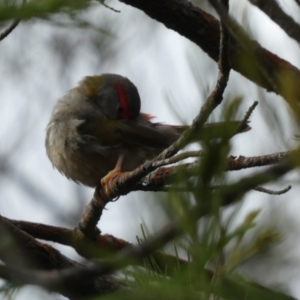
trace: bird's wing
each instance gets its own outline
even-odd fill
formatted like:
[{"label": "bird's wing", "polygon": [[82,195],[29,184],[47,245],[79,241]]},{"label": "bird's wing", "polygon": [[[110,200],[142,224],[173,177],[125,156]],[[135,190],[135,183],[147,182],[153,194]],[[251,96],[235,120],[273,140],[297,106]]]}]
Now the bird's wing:
[{"label": "bird's wing", "polygon": [[117,122],[115,130],[121,142],[128,145],[143,145],[152,147],[156,148],[157,147],[168,147],[172,142],[177,139],[173,137],[175,134],[178,139],[179,135],[177,137],[175,131],[171,133],[165,132],[160,130],[154,126],[149,126],[135,122],[125,120],[121,120]]},{"label": "bird's wing", "polygon": [[[78,127],[79,133],[94,144],[103,148],[107,147],[118,146],[122,144],[129,146],[147,146],[155,148],[165,148],[169,146],[178,139],[181,134],[188,126],[174,126],[150,122],[142,113],[137,121],[125,120],[114,120],[103,118],[98,118],[86,121]],[[194,138],[195,141],[203,139],[212,139],[224,136],[227,133],[237,128],[239,121],[232,121],[230,122],[225,122],[206,124],[200,133],[196,134]],[[240,132],[251,130],[247,123],[241,130]]]},{"label": "bird's wing", "polygon": [[174,133],[161,130],[157,127],[150,125],[153,123],[143,123],[127,120],[113,120],[102,118],[87,120],[77,128],[83,138],[97,143],[103,147],[108,146],[108,147],[117,146],[124,144],[127,146],[144,146],[164,148],[169,146],[179,135],[175,129]]}]

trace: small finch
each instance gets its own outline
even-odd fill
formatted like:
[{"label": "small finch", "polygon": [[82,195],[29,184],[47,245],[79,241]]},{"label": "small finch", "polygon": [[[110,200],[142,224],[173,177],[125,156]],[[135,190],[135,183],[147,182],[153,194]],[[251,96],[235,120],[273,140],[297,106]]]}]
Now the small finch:
[{"label": "small finch", "polygon": [[[72,89],[58,101],[53,110],[46,132],[46,139],[45,143],[47,154],[53,165],[56,168],[68,178],[78,183],[92,187],[100,186],[100,180],[111,171],[130,171],[136,168],[147,160],[151,160],[180,137],[186,126],[175,126],[151,122],[152,117],[140,112],[140,99],[138,91],[134,84],[127,78],[114,74],[105,74],[98,76],[89,76],[84,78],[77,87]],[[223,128],[225,123],[207,124],[203,131],[211,132],[212,138],[218,137],[218,132]],[[245,125],[241,132],[249,130],[249,126]],[[232,125],[237,126],[239,121],[232,121]]]}]

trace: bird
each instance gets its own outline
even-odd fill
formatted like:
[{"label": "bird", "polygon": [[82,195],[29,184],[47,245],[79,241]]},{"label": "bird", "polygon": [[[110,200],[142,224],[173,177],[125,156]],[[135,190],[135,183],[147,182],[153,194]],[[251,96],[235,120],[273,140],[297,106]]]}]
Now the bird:
[{"label": "bird", "polygon": [[[106,73],[106,74],[85,77],[76,87],[72,89],[58,101],[54,107],[50,120],[46,128],[46,134],[45,145],[47,154],[54,167],[69,179],[79,184],[91,187],[99,187],[109,173],[119,173],[133,170],[146,161],[151,160],[178,139],[182,133],[188,126],[177,126],[152,122],[153,116],[140,112],[141,104],[139,93],[136,87],[128,78],[115,74]],[[224,129],[224,122],[206,125],[202,133],[206,131],[216,137],[220,129]],[[250,126],[246,123],[241,132],[249,130]],[[238,127],[239,121],[231,121],[232,126]]]}]

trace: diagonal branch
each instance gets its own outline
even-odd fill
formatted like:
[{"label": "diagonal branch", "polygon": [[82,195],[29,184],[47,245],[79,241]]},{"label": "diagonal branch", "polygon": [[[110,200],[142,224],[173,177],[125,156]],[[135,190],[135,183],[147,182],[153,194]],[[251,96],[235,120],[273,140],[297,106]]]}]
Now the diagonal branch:
[{"label": "diagonal branch", "polygon": [[16,20],[14,21],[0,33],[0,41],[1,41],[7,37],[18,25],[20,21],[18,20]]},{"label": "diagonal branch", "polygon": [[101,258],[105,252],[112,253],[117,252],[129,246],[132,246],[132,244],[122,239],[120,239],[108,234],[100,234],[93,240],[87,239],[81,230],[76,229],[71,229],[60,227],[53,226],[25,221],[20,221],[9,219],[2,217],[6,220],[12,224],[19,229],[27,233],[35,238],[54,242],[59,243],[63,245],[69,246],[76,250],[78,254],[88,259],[93,258]]},{"label": "diagonal branch", "polygon": [[227,31],[221,22],[220,27],[220,51],[219,55],[218,64],[219,69],[218,78],[214,89],[206,101],[202,106],[199,113],[193,121],[191,127],[184,132],[180,138],[167,149],[160,154],[155,160],[155,161],[168,158],[172,156],[187,145],[191,141],[193,136],[201,129],[214,109],[222,102],[223,98],[223,94],[227,85],[229,78],[229,74],[231,69],[229,61],[229,36]]},{"label": "diagonal branch", "polygon": [[[120,288],[120,285],[110,277],[110,282],[103,282],[100,284],[99,280],[108,279],[107,274],[111,273],[124,267],[129,265],[134,264],[144,257],[149,255],[158,248],[164,245],[178,236],[180,232],[177,223],[172,223],[152,237],[149,238],[144,242],[137,246],[128,247],[115,256],[111,259],[100,263],[95,262],[84,266],[74,263],[67,268],[53,271],[34,271],[27,269],[21,269],[16,267],[5,267],[0,265],[0,276],[16,284],[34,284],[45,288],[51,291],[55,291],[67,296],[76,298],[102,294],[109,291],[111,292]],[[4,223],[9,223],[5,219]],[[25,234],[20,231],[20,234]],[[105,283],[107,287],[103,286]]]},{"label": "diagonal branch", "polygon": [[[63,270],[73,268],[78,268],[82,266],[74,261],[64,256],[60,252],[49,245],[38,242],[35,238],[16,227],[7,218],[0,217],[0,233],[1,237],[0,242],[0,258],[4,263],[11,268],[15,268],[19,270],[24,268],[37,270],[42,273],[46,270],[53,272],[48,270],[57,270],[54,272],[63,272]],[[95,278],[91,281],[86,280],[83,278],[76,286],[69,282],[69,285],[63,286],[60,291],[64,296],[78,299],[79,297],[115,291],[120,288],[120,284],[112,276],[103,276]],[[27,281],[23,283],[31,283],[35,284],[36,283]],[[15,282],[14,278],[10,278],[12,282]],[[31,280],[29,277],[27,280]]]},{"label": "diagonal branch", "polygon": [[[127,247],[133,246],[133,244],[121,239],[108,234],[100,234],[93,240],[87,239],[81,231],[77,229],[71,229],[24,221],[11,220],[3,217],[6,220],[21,230],[29,234],[35,238],[59,243],[73,248],[80,255],[87,259],[94,259],[99,258],[99,259],[111,254],[119,252]],[[174,270],[172,266],[185,265],[186,261],[184,260],[166,253],[156,251],[156,252],[151,253],[151,257],[155,260],[155,264],[162,270],[164,270],[166,274],[171,275]],[[145,265],[142,260],[139,265],[143,266]]]},{"label": "diagonal branch", "polygon": [[295,40],[300,44],[300,25],[296,22],[295,22],[293,18],[286,14],[275,0],[267,0],[269,1],[261,0],[249,0],[252,4],[256,6],[261,10],[267,15],[269,16],[269,18],[279,25],[289,36]]},{"label": "diagonal branch", "polygon": [[[120,1],[144,11],[148,16],[160,22],[169,28],[177,32],[196,44],[213,59],[216,61],[219,59],[220,31],[219,22],[212,16],[186,0],[120,0]],[[268,91],[272,91],[280,95],[290,103],[296,99],[300,99],[300,71],[294,66],[267,50],[263,48],[253,40],[253,46],[260,54],[260,61],[264,62],[264,68],[259,64],[250,64],[241,63],[252,61],[253,54],[249,52],[239,40],[232,38],[231,40],[230,59],[232,68],[250,80],[256,83]]]}]

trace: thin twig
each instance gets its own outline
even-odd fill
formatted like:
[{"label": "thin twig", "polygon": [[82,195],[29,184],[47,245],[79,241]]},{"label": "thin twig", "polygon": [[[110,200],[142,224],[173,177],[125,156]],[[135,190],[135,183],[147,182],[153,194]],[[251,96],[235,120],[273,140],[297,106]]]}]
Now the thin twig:
[{"label": "thin twig", "polygon": [[246,192],[256,188],[261,185],[276,180],[295,168],[296,166],[289,161],[285,161],[280,164],[270,167],[266,170],[241,179],[235,183],[229,185],[223,190],[222,195],[222,205],[226,206],[236,202],[237,198],[238,198]]},{"label": "thin twig", "polygon": [[290,151],[286,151],[288,152],[279,152],[266,155],[249,157],[241,156],[237,157],[237,158],[232,156],[228,158],[227,165],[227,171],[234,171],[249,168],[267,166],[269,165],[278,163],[289,157],[294,152]]},{"label": "thin twig", "polygon": [[252,113],[258,104],[258,101],[255,101],[249,108],[245,115],[243,119],[238,126],[235,131],[235,133],[241,132],[240,131],[243,127],[244,129],[244,127],[247,123]]},{"label": "thin twig", "polygon": [[[132,191],[143,191],[166,192],[175,189],[175,190],[185,192],[191,191],[192,190],[185,187],[170,187],[164,186],[170,183],[174,177],[178,175],[180,172],[184,171],[185,178],[189,178],[198,174],[199,170],[199,166],[198,161],[193,162],[185,164],[181,164],[177,166],[166,167],[158,169],[146,176],[140,181],[133,186]],[[249,168],[260,167],[266,166],[279,163],[291,156],[293,152],[289,151],[287,152],[279,152],[267,155],[261,156],[246,157],[244,156],[234,157],[232,156],[227,159],[227,164],[226,171],[235,171]]]},{"label": "thin twig", "polygon": [[181,153],[166,159],[158,161],[154,161],[152,164],[152,166],[156,168],[161,167],[167,165],[173,164],[188,158],[194,158],[203,155],[203,151],[187,151],[182,153]]},{"label": "thin twig", "polygon": [[19,20],[16,20],[14,21],[0,33],[0,41],[1,41],[5,38],[17,27],[20,22]]},{"label": "thin twig", "polygon": [[[186,178],[192,177],[197,175],[199,170],[198,161],[190,163],[177,165],[165,168],[160,168],[146,176],[140,181],[133,186],[132,191],[152,191],[156,192],[163,191],[169,191],[169,188],[164,186],[172,181],[172,180],[179,172],[184,171]],[[276,164],[282,161],[287,158],[294,152],[289,151],[287,152],[280,152],[267,155],[263,156],[258,156],[248,157],[240,156],[237,158],[232,156],[228,158],[226,171],[235,171],[249,168],[260,167]],[[177,191],[191,191],[190,189],[186,188],[174,187]]]},{"label": "thin twig", "polygon": [[293,186],[289,186],[281,190],[277,191],[276,191],[262,187],[258,187],[254,188],[254,190],[265,193],[272,195],[281,195],[288,192],[292,187]]},{"label": "thin twig", "polygon": [[[9,26],[0,33],[0,41],[7,37],[19,24],[20,22],[20,20],[14,20]],[[24,0],[22,2],[22,4],[24,4],[28,1]]]},{"label": "thin twig", "polygon": [[[265,193],[272,195],[281,195],[288,192],[292,187],[293,186],[289,186],[281,190],[277,191],[276,191],[259,186],[255,187],[254,186],[253,190]],[[225,185],[216,185],[214,186],[210,186],[209,189],[212,190],[217,190],[226,189],[229,187]]]},{"label": "thin twig", "polygon": [[118,10],[117,10],[111,7],[106,4],[105,5],[105,0],[98,0],[103,6],[113,11],[114,12],[119,13],[122,11]]}]

